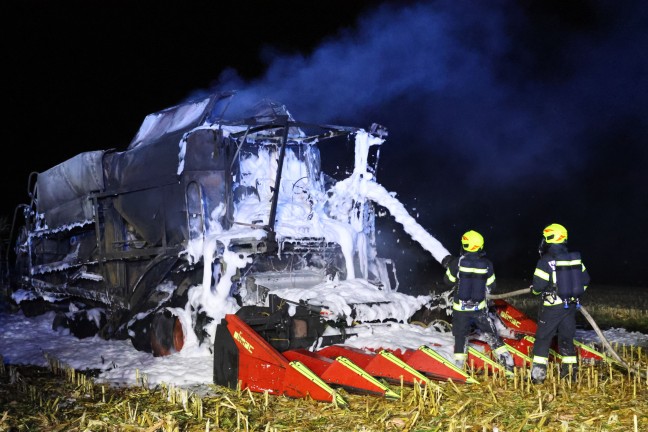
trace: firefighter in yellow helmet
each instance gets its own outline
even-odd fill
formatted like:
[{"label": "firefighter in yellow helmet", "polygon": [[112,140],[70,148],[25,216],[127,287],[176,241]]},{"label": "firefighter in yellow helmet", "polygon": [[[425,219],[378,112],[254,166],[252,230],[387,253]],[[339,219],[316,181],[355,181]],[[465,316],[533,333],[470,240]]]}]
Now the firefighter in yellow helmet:
[{"label": "firefighter in yellow helmet", "polygon": [[512,371],[514,366],[513,359],[499,335],[493,320],[489,314],[486,295],[495,287],[495,276],[492,262],[486,257],[483,249],[484,241],[483,236],[474,230],[470,230],[463,234],[461,242],[462,246],[462,252],[460,257],[447,257],[447,268],[444,277],[444,282],[455,287],[453,303],[452,324],[452,330],[455,342],[454,347],[455,364],[463,368],[467,357],[466,348],[466,340],[474,324],[481,332],[481,339],[487,342],[493,351],[498,362],[502,364],[507,370]]},{"label": "firefighter in yellow helmet", "polygon": [[542,383],[546,377],[549,351],[554,337],[557,333],[558,351],[561,356],[561,379],[570,375],[573,381],[577,375],[577,356],[573,340],[576,329],[576,312],[580,305],[580,297],[587,288],[590,278],[579,252],[570,252],[567,247],[568,234],[565,227],[557,223],[553,223],[544,228],[539,250],[540,256],[533,275],[532,294],[542,296],[543,301],[539,311],[538,322],[533,350],[533,359],[531,375],[532,381],[537,384]]}]

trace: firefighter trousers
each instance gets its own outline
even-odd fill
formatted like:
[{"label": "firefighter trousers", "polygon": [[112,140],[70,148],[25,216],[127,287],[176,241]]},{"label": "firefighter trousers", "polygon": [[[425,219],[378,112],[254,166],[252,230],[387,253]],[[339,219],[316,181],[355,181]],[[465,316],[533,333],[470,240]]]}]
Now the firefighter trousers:
[{"label": "firefighter trousers", "polygon": [[561,303],[560,305],[549,306],[543,305],[540,310],[533,351],[532,355],[547,358],[554,337],[557,333],[558,339],[558,351],[561,356],[576,356],[576,350],[573,340],[576,330],[576,305],[571,304],[565,309]]}]

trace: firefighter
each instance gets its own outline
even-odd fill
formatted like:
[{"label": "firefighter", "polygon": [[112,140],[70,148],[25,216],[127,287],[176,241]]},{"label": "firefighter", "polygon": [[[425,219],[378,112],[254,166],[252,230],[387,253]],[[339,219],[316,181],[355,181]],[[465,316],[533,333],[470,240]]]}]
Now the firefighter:
[{"label": "firefighter", "polygon": [[556,222],[544,228],[539,250],[540,256],[535,269],[531,288],[532,294],[542,296],[542,304],[539,310],[538,323],[533,350],[531,378],[533,383],[539,384],[545,381],[547,371],[548,355],[554,337],[557,333],[559,355],[561,355],[561,379],[571,374],[571,379],[576,380],[577,364],[576,349],[573,340],[576,329],[576,312],[580,305],[580,297],[585,291],[590,280],[589,275],[581,259],[580,252],[568,252],[567,243],[568,234],[565,227]]},{"label": "firefighter", "polygon": [[502,340],[499,336],[494,322],[489,314],[486,295],[495,287],[495,276],[492,262],[486,257],[483,249],[484,241],[483,236],[474,230],[470,230],[463,234],[461,242],[463,251],[460,257],[447,257],[443,260],[447,267],[444,277],[444,282],[455,287],[452,317],[452,332],[455,340],[454,349],[455,364],[460,367],[464,367],[467,358],[466,347],[466,339],[471,330],[473,324],[481,331],[483,340],[488,343],[493,351],[498,362],[502,364],[508,371],[512,371],[514,366],[513,359]]}]

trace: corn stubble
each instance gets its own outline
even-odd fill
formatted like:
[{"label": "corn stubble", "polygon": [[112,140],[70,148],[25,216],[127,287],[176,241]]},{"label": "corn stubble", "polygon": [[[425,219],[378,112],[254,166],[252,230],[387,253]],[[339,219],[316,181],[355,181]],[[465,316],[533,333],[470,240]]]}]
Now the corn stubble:
[{"label": "corn stubble", "polygon": [[307,399],[293,399],[214,386],[195,391],[164,385],[150,387],[145,377],[139,377],[137,387],[119,388],[96,383],[88,376],[49,359],[49,368],[14,366],[0,366],[0,431],[235,431],[521,431],[648,431],[648,356],[644,348],[618,345],[614,348],[626,363],[632,366],[636,372],[630,372],[609,363],[581,364],[573,381],[559,378],[559,365],[553,364],[544,383],[536,386],[529,381],[529,368],[517,368],[512,378],[497,374],[487,376],[476,374],[479,384],[458,384],[451,382],[435,382],[438,386],[391,387],[402,396],[395,401],[339,391],[349,403],[349,409]]},{"label": "corn stubble", "polygon": [[[136,373],[137,386],[125,388],[96,383],[86,374],[74,370],[50,358],[48,368],[6,365],[0,360],[0,431],[134,431],[159,432],[204,431],[450,431],[549,432],[608,431],[631,432],[648,431],[648,355],[645,348],[614,344],[613,348],[632,370],[628,371],[611,363],[580,364],[574,381],[559,378],[559,365],[551,364],[546,381],[540,385],[531,384],[529,368],[518,368],[511,379],[497,374],[485,376],[471,371],[480,384],[458,384],[451,382],[435,382],[435,386],[390,387],[401,396],[396,401],[338,391],[349,402],[349,409],[307,399],[293,399],[210,385],[200,389],[189,390],[168,385],[150,386],[146,376]],[[603,288],[588,290],[588,309],[600,326],[611,326],[648,332],[648,306],[646,296],[626,295],[618,290]],[[525,296],[511,299],[511,303],[534,317],[538,299]]]}]

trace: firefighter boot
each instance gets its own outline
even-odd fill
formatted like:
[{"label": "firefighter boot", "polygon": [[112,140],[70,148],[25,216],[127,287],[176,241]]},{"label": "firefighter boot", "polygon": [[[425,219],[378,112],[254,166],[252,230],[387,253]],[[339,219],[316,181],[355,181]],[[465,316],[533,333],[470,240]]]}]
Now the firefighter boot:
[{"label": "firefighter boot", "polygon": [[542,384],[546,378],[547,369],[547,365],[545,364],[533,363],[531,371],[531,380],[533,384]]},{"label": "firefighter boot", "polygon": [[454,365],[461,369],[464,369],[466,360],[467,358],[467,354],[465,353],[455,353],[454,356]]}]

